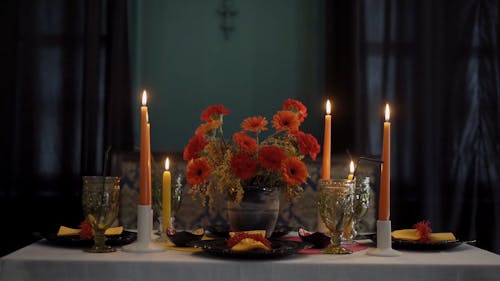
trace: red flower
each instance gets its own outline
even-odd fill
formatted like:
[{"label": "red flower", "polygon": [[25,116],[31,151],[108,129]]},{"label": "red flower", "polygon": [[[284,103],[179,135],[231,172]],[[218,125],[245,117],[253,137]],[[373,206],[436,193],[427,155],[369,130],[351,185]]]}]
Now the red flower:
[{"label": "red flower", "polygon": [[274,128],[279,131],[285,130],[289,131],[294,130],[298,130],[300,123],[300,122],[297,116],[294,112],[290,111],[278,111],[278,113],[273,116],[273,120],[272,123]]},{"label": "red flower", "polygon": [[208,179],[210,175],[211,169],[210,165],[207,159],[203,157],[195,159],[194,159],[188,162],[186,175],[187,179],[187,182],[191,185],[198,185],[204,183]]},{"label": "red flower", "polygon": [[266,125],[267,127],[268,122],[264,117],[260,116],[255,116],[257,117],[250,117],[245,119],[241,124],[242,129],[247,131],[256,132],[267,130]]},{"label": "red flower", "polygon": [[241,150],[245,152],[250,154],[254,153],[257,149],[257,144],[256,140],[248,136],[246,133],[242,132],[238,132],[233,134],[233,141],[238,144]]},{"label": "red flower", "polygon": [[239,154],[234,156],[231,160],[231,170],[235,175],[239,177],[243,180],[246,180],[252,178],[257,172],[257,162],[254,158],[247,154],[241,153]]},{"label": "red flower", "polygon": [[229,109],[228,109],[222,105],[214,105],[210,106],[202,112],[201,117],[200,117],[202,121],[211,122],[209,121],[215,120],[219,120],[221,115],[224,116],[224,115],[228,115],[230,113]]},{"label": "red flower", "polygon": [[297,185],[302,183],[306,181],[308,174],[306,165],[299,159],[295,157],[291,157],[284,160],[281,167],[281,171],[283,176],[285,180],[288,185]]},{"label": "red flower", "polygon": [[192,138],[191,138],[188,144],[185,148],[183,154],[183,159],[187,161],[199,157],[201,153],[204,148],[208,143],[203,137],[202,135],[196,135]]},{"label": "red flower", "polygon": [[265,146],[261,148],[259,152],[258,157],[259,162],[262,167],[267,168],[274,170],[279,170],[281,166],[281,162],[286,158],[286,156],[284,152],[281,148],[274,146]]},{"label": "red flower", "polygon": [[80,238],[81,239],[83,240],[92,239],[94,235],[92,226],[85,220],[81,222],[79,226],[81,230],[79,234]]},{"label": "red flower", "polygon": [[312,158],[311,159],[315,160],[317,155],[320,151],[320,146],[316,139],[313,135],[305,133],[301,131],[293,131],[292,134],[296,135],[297,141],[297,143],[299,147],[300,153],[303,155],[308,155]]},{"label": "red flower", "polygon": [[430,223],[429,221],[425,220],[422,221],[417,223],[413,226],[419,233],[420,234],[420,238],[419,241],[422,242],[429,242],[430,240],[430,235],[432,232],[432,230],[429,225]]},{"label": "red flower", "polygon": [[287,111],[291,111],[297,114],[300,122],[303,122],[306,116],[307,117],[308,116],[307,112],[307,108],[299,101],[291,99],[287,99],[284,103],[283,106],[283,110]]}]

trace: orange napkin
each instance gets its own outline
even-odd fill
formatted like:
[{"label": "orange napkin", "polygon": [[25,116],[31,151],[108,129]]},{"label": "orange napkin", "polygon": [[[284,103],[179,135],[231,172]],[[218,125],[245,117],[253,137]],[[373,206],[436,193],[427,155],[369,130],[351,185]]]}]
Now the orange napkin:
[{"label": "orange napkin", "polygon": [[[395,239],[414,241],[418,241],[421,237],[420,232],[416,229],[403,229],[399,230],[396,230],[391,233],[392,237]],[[445,232],[441,233],[430,233],[429,236],[430,242],[456,241],[457,240],[453,233],[449,232]]]},{"label": "orange napkin", "polygon": [[239,232],[230,232],[230,238],[228,241],[228,246],[232,251],[236,251],[241,252],[248,251],[256,249],[260,249],[268,251],[271,250],[270,242],[265,238],[266,230],[251,230],[253,231]]},{"label": "orange napkin", "polygon": [[[60,226],[59,230],[58,231],[57,236],[64,236],[79,235],[81,231],[81,229],[77,229],[71,228],[64,226]],[[108,228],[105,232],[105,235],[120,235],[123,231],[123,227],[121,226],[117,227]]]}]

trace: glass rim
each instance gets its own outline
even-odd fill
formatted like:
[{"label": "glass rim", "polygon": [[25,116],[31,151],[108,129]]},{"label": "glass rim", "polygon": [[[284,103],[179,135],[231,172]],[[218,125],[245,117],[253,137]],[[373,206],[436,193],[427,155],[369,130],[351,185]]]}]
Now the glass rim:
[{"label": "glass rim", "polygon": [[353,179],[340,178],[336,179],[320,179],[318,180],[318,184],[338,183],[355,183],[355,180]]}]

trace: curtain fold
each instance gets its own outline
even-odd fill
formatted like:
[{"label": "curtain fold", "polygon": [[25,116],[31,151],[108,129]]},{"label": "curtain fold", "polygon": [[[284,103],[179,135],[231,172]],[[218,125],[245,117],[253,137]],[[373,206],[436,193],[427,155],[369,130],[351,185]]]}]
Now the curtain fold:
[{"label": "curtain fold", "polygon": [[476,239],[479,247],[500,253],[500,135],[500,74],[499,47],[500,3],[490,0],[430,1],[360,0],[354,6],[352,25],[356,26],[352,47],[355,51],[355,103],[357,107],[355,135],[353,141],[357,154],[381,155],[382,108],[386,101],[392,104],[392,175],[391,196],[393,226],[406,228],[423,219],[429,219],[434,231],[453,231],[462,240]]},{"label": "curtain fold", "polygon": [[498,50],[500,50],[498,43],[498,29],[500,22],[499,14],[500,6],[497,1],[472,1],[468,3],[464,22],[471,26],[469,37],[468,58],[465,63],[464,84],[458,89],[463,89],[463,101],[467,106],[464,113],[460,111],[454,112],[456,117],[462,115],[463,126],[453,133],[456,137],[453,143],[453,156],[449,171],[449,179],[453,186],[450,191],[454,211],[449,214],[449,224],[469,239],[478,239],[481,245],[500,251],[500,246],[497,238],[500,237],[500,162],[500,140],[498,119],[500,112],[498,105],[500,101],[500,90]]},{"label": "curtain fold", "polygon": [[100,175],[103,171],[104,152],[108,146],[118,149],[133,149],[133,132],[127,30],[127,2],[115,0],[101,1],[97,0],[83,1],[22,0],[5,2],[5,18],[9,24],[2,27],[5,40],[2,40],[7,55],[0,68],[8,81],[2,84],[2,118],[7,124],[2,139],[1,153],[4,157],[1,174],[4,181],[0,188],[0,207],[2,222],[15,232],[1,232],[1,255],[30,241],[32,232],[51,231],[60,224],[76,225],[82,220],[80,196],[82,175]]}]

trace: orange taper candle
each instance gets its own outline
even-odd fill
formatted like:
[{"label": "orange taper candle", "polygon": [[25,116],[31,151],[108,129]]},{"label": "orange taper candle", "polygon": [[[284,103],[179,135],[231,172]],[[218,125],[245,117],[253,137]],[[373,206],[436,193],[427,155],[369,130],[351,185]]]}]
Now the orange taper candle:
[{"label": "orange taper candle", "polygon": [[146,132],[147,136],[147,140],[146,144],[147,148],[147,176],[148,182],[147,180],[146,197],[146,201],[149,202],[147,205],[152,205],[152,164],[151,143],[151,129],[150,131],[151,126],[149,122],[149,113],[148,116],[147,120],[148,120]]},{"label": "orange taper candle", "polygon": [[380,186],[379,205],[379,220],[385,221],[389,220],[390,214],[390,150],[390,121],[389,123],[390,115],[390,109],[388,104],[386,104],[385,113],[385,118],[383,135],[382,166]]},{"label": "orange taper candle", "polygon": [[[331,161],[331,105],[329,99],[326,102],[326,112],[324,126],[324,136],[323,147],[322,166],[322,170],[321,179],[330,179]],[[318,211],[317,216],[317,231],[324,233],[328,233],[328,228],[327,228]]]},{"label": "orange taper candle", "polygon": [[326,105],[326,110],[324,130],[323,155],[322,158],[322,179],[330,179],[331,159],[331,105],[329,100],[327,100]]},{"label": "orange taper candle", "polygon": [[140,123],[140,166],[139,175],[140,173],[139,186],[140,191],[139,198],[139,205],[151,205],[151,194],[148,183],[149,179],[148,173],[151,165],[148,165],[148,161],[149,157],[148,154],[149,150],[148,145],[149,141],[148,134],[148,121],[147,94],[144,89],[142,96],[141,116]]}]

